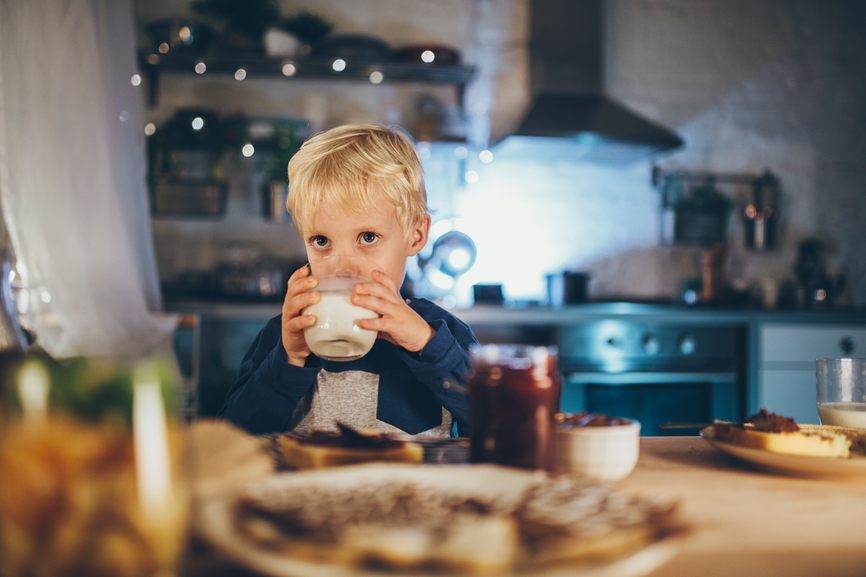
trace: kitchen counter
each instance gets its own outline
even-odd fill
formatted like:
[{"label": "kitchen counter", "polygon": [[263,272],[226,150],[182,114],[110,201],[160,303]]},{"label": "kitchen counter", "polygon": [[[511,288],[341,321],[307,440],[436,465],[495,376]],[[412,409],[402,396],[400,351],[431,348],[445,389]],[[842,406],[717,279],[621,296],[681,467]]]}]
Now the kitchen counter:
[{"label": "kitchen counter", "polygon": [[[725,309],[679,304],[655,304],[616,302],[595,302],[562,307],[481,305],[450,311],[470,325],[482,342],[503,342],[556,345],[560,347],[564,369],[577,370],[576,365],[568,367],[566,361],[574,361],[575,351],[582,355],[590,350],[600,355],[604,340],[624,338],[639,338],[664,326],[676,327],[670,331],[682,335],[735,330],[739,347],[734,366],[728,372],[733,373],[739,390],[736,413],[743,417],[763,407],[797,418],[802,422],[818,422],[814,403],[814,359],[866,355],[866,309],[800,310]],[[219,409],[228,389],[237,377],[237,370],[248,347],[268,319],[280,313],[281,302],[240,302],[185,299],[165,299],[165,310],[193,316],[188,326],[199,327],[188,340],[196,344],[185,355],[191,367],[200,358],[200,414],[209,415]],[[594,323],[601,333],[613,332],[591,347],[586,347],[573,338],[576,330]],[[624,321],[603,327],[606,321]]]},{"label": "kitchen counter", "polygon": [[558,308],[542,307],[511,308],[487,305],[476,306],[469,309],[451,311],[467,323],[492,324],[504,323],[523,324],[566,324],[612,318],[626,318],[639,321],[643,319],[657,321],[662,319],[677,323],[727,325],[755,322],[817,322],[821,323],[844,322],[866,322],[866,309],[825,310],[790,310],[732,309],[679,305],[668,305],[613,302],[576,304]]},{"label": "kitchen counter", "polygon": [[[575,304],[561,307],[529,306],[519,307],[488,305],[479,305],[466,309],[451,309],[452,313],[471,325],[475,323],[482,324],[558,325],[611,318],[645,319],[655,321],[664,319],[676,322],[725,325],[761,322],[866,323],[866,309],[793,310],[731,309],[699,306],[651,304],[620,302]],[[271,318],[281,312],[281,302],[241,302],[186,299],[166,299],[164,304],[165,312],[229,318]]]}]

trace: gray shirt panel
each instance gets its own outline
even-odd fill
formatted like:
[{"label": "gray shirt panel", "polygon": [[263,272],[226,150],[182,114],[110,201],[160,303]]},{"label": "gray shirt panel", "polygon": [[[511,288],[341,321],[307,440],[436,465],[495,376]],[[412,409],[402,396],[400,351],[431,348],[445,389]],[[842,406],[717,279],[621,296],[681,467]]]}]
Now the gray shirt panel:
[{"label": "gray shirt panel", "polygon": [[[385,433],[406,433],[400,429],[376,418],[378,406],[379,375],[363,371],[347,371],[332,373],[322,369],[319,373],[316,382],[294,410],[290,423],[289,430],[296,432],[304,432],[316,429],[321,430],[337,430],[337,420],[353,428],[373,429]],[[450,437],[453,420],[451,413],[442,406],[442,421],[440,425],[416,435],[422,437]]]}]

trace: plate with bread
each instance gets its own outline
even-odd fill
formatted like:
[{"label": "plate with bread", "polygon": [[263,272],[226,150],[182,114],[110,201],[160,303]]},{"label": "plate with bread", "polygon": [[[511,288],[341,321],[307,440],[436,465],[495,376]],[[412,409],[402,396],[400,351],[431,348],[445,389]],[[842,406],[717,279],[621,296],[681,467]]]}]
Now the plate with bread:
[{"label": "plate with bread", "polygon": [[285,433],[269,435],[274,460],[279,470],[301,470],[370,462],[455,463],[467,463],[469,451],[469,438],[414,437],[406,434],[384,434],[371,429],[357,429],[338,422],[336,431],[314,430],[301,433]]},{"label": "plate with bread", "polygon": [[762,410],[742,423],[717,422],[701,431],[701,436],[715,448],[740,460],[764,470],[787,475],[822,478],[866,478],[866,429],[814,424],[797,424],[793,419]]},{"label": "plate with bread", "polygon": [[336,441],[332,435],[291,435],[280,446],[284,459],[295,467],[246,484],[241,490],[201,500],[193,518],[197,534],[222,554],[247,568],[276,577],[382,577],[438,575],[556,576],[591,577],[645,575],[671,558],[676,552],[674,536],[683,532],[675,501],[626,493],[615,486],[583,478],[483,464],[425,464],[416,447],[394,436],[359,432],[370,437],[363,440],[342,430],[347,439]]}]

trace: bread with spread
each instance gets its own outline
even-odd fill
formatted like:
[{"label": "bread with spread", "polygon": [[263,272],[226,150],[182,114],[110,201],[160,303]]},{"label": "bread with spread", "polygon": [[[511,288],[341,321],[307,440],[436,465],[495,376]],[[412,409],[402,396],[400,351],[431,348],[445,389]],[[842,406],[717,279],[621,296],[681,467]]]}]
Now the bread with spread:
[{"label": "bread with spread", "polygon": [[279,437],[279,445],[286,466],[291,469],[314,469],[378,461],[420,463],[423,459],[424,450],[421,445],[371,430],[355,429],[338,422],[338,431],[329,431],[317,430],[304,433],[286,433]]},{"label": "bread with spread", "polygon": [[298,472],[250,487],[240,499],[236,511],[238,527],[243,536],[261,547],[298,560],[389,570],[471,574],[499,574],[536,569],[563,562],[611,560],[630,555],[681,529],[675,522],[676,503],[668,500],[652,500],[624,493],[613,486],[579,478],[486,465],[472,467],[443,465],[426,469],[396,464],[376,464],[317,471]]},{"label": "bread with spread", "polygon": [[[849,457],[852,445],[852,438],[837,427],[798,425],[793,418],[786,417],[761,409],[760,413],[750,416],[743,424],[718,422],[701,432],[706,438],[741,446],[781,453],[812,456],[843,458]],[[860,440],[855,445],[855,449],[860,447]]]}]

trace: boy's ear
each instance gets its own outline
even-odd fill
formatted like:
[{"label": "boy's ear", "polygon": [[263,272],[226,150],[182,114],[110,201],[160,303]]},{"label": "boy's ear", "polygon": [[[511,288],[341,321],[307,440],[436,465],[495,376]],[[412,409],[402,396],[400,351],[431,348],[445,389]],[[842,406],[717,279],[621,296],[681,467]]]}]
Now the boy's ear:
[{"label": "boy's ear", "polygon": [[407,256],[414,256],[422,250],[426,244],[428,239],[431,222],[431,218],[429,214],[424,214],[416,223],[412,231],[410,239],[411,243],[409,248],[409,252]]}]

